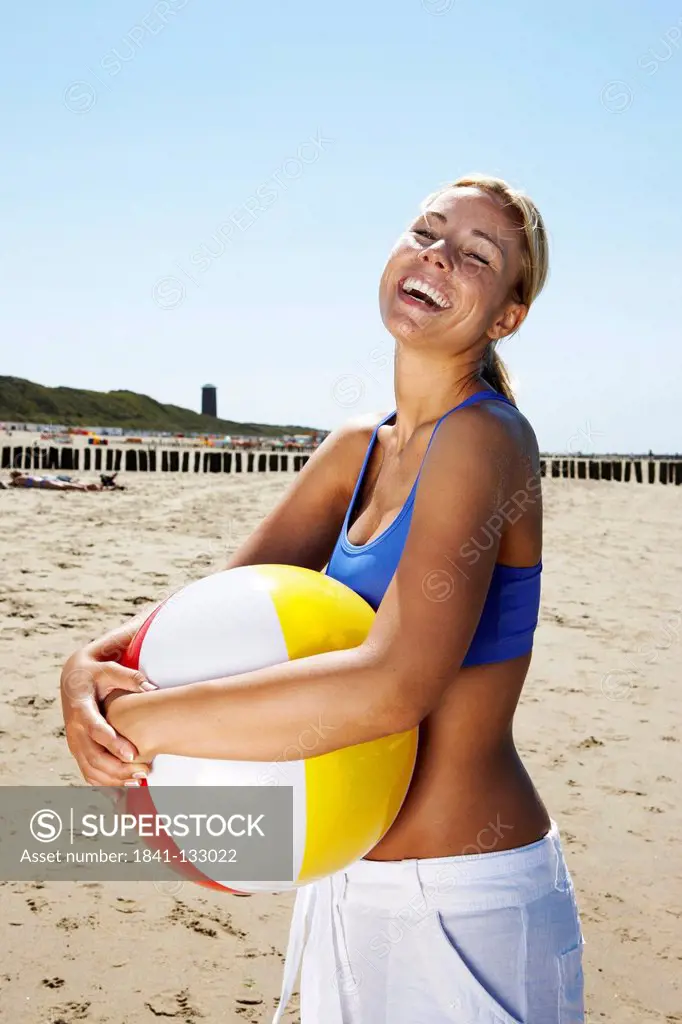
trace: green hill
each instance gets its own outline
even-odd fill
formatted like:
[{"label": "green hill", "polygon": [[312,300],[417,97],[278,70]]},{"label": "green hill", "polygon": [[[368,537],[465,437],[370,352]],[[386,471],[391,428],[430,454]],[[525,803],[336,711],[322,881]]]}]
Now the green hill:
[{"label": "green hill", "polygon": [[244,423],[205,416],[188,409],[158,402],[148,396],[124,390],[101,392],[63,387],[46,387],[23,379],[0,376],[0,422],[7,422],[99,427],[120,427],[128,429],[180,433],[215,433],[224,434],[278,436],[284,434],[325,433],[314,428],[297,425],[283,425]]}]

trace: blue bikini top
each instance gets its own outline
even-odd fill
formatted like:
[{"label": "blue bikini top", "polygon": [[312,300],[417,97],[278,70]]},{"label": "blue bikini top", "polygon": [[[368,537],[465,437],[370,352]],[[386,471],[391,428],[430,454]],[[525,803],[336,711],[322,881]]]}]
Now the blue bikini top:
[{"label": "blue bikini top", "polygon": [[[469,666],[504,661],[528,653],[531,649],[539,612],[542,562],[532,567],[514,567],[497,563],[494,568],[488,593],[477,628],[462,665]],[[355,545],[348,540],[348,526],[379,428],[397,414],[395,410],[381,420],[373,432],[344,520],[343,525],[325,572],[354,590],[377,610],[396,570],[408,535],[414,502],[423,461],[409,495],[397,516],[383,532],[364,545]],[[498,400],[513,403],[492,389],[475,394],[444,414],[436,423],[427,447],[427,452],[442,421],[454,411],[484,400]]]}]

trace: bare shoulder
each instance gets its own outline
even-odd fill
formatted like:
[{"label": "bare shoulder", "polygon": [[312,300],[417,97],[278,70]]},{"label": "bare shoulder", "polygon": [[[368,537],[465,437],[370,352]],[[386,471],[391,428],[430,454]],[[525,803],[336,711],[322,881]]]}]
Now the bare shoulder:
[{"label": "bare shoulder", "polygon": [[351,417],[330,433],[323,443],[337,454],[355,460],[358,453],[362,451],[363,457],[375,429],[387,414],[386,412],[368,412]]},{"label": "bare shoulder", "polygon": [[387,413],[371,412],[356,415],[350,418],[330,432],[309,460],[302,475],[302,479],[309,478],[321,479],[326,476],[333,480],[334,489],[345,496],[352,491],[373,432]]},{"label": "bare shoulder", "polygon": [[505,478],[511,485],[521,470],[526,474],[529,468],[534,472],[539,472],[539,453],[536,435],[530,423],[519,409],[505,402],[487,400],[457,411],[443,422],[432,446],[434,462],[476,471],[480,475],[495,478],[501,483]]}]

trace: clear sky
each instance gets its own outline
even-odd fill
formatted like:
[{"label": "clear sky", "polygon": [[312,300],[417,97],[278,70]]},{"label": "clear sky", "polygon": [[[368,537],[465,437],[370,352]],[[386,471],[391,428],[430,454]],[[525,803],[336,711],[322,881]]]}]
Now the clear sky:
[{"label": "clear sky", "polygon": [[387,250],[426,192],[472,169],[500,175],[527,190],[539,205],[552,236],[551,280],[518,335],[501,349],[516,379],[518,396],[544,450],[681,451],[682,150],[679,107],[682,91],[682,6],[672,0],[555,4],[498,0],[347,0],[334,4],[276,0],[233,4],[218,0],[117,0],[116,4],[38,1],[5,9],[0,47],[2,159],[2,279],[0,372],[48,384],[143,391],[160,400],[197,408],[202,383],[217,384],[220,415],[236,419],[333,427],[358,411],[393,409],[392,340],[381,327],[375,294]]}]

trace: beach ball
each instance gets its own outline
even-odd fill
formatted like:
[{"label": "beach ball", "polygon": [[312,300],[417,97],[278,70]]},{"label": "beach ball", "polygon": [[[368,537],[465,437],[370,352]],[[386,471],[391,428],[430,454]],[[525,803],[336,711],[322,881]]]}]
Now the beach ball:
[{"label": "beach ball", "polygon": [[[294,659],[358,646],[366,639],[375,613],[357,593],[328,575],[301,567],[267,564],[232,568],[193,582],[169,597],[152,612],[132,641],[121,663],[139,670],[161,689],[243,673]],[[315,733],[311,730],[304,747],[314,755],[273,762],[213,759],[160,754],[153,759],[144,794],[159,809],[165,786],[292,786],[293,797],[293,879],[270,881],[222,881],[218,864],[184,864],[180,873],[200,884],[233,892],[281,891],[312,882],[344,868],[366,855],[390,828],[406,795],[415,763],[418,729],[314,756]],[[179,846],[180,839],[165,840]]]}]

